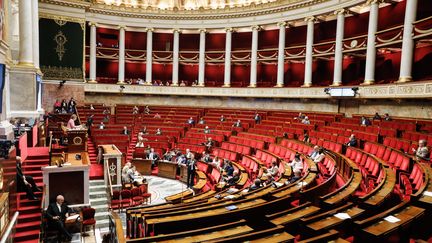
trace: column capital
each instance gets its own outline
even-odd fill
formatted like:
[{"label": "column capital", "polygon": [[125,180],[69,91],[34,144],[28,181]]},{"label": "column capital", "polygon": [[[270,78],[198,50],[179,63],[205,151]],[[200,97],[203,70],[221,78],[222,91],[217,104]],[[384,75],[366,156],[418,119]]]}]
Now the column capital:
[{"label": "column capital", "polygon": [[223,30],[225,30],[225,32],[234,32],[234,29],[231,27],[227,27]]},{"label": "column capital", "polygon": [[341,15],[339,14],[345,15],[349,13],[349,11],[345,9],[339,9],[334,11],[334,15]]},{"label": "column capital", "polygon": [[284,27],[288,26],[288,23],[286,22],[278,22],[277,25],[279,27]]},{"label": "column capital", "polygon": [[207,30],[204,28],[202,28],[198,30],[200,33],[205,32],[203,33],[207,33]]},{"label": "column capital", "polygon": [[366,3],[366,5],[378,4],[384,1],[382,0],[367,0]]},{"label": "column capital", "polygon": [[261,26],[257,25],[253,25],[255,26],[251,26],[252,31],[255,30],[260,31],[261,30]]},{"label": "column capital", "polygon": [[309,22],[314,22],[318,19],[314,16],[308,16],[310,17],[305,17],[304,21]]},{"label": "column capital", "polygon": [[126,30],[126,26],[124,25],[120,25],[116,28],[120,30],[122,30],[120,29]]},{"label": "column capital", "polygon": [[176,33],[176,32],[180,34],[181,32],[181,30],[176,28],[177,29],[173,29],[172,32],[175,33]]},{"label": "column capital", "polygon": [[149,32],[153,32],[154,30],[154,28],[150,27],[144,29],[146,30],[144,31]]},{"label": "column capital", "polygon": [[90,26],[93,26],[98,27],[98,23],[94,22],[88,22],[89,27]]}]

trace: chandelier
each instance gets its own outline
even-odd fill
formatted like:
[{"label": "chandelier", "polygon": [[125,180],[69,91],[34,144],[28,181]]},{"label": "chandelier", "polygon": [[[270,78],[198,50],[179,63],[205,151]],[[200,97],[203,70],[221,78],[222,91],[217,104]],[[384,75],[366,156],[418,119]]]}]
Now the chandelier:
[{"label": "chandelier", "polygon": [[96,0],[97,3],[122,7],[149,9],[174,10],[189,10],[212,9],[219,9],[228,8],[243,7],[248,6],[252,4],[257,5],[277,1],[275,0]]}]

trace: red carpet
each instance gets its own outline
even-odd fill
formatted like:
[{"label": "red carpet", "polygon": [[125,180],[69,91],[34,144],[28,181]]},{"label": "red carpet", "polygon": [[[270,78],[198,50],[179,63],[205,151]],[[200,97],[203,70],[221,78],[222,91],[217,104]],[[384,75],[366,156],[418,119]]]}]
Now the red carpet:
[{"label": "red carpet", "polygon": [[[18,222],[17,224],[14,242],[38,242],[40,232],[41,214],[40,200],[29,200],[26,198],[26,194],[21,192],[22,193],[17,193],[17,208],[19,212]],[[32,176],[39,188],[43,186],[43,181],[41,167],[48,166],[49,160],[48,149],[45,147],[28,148],[29,155],[22,165],[23,171],[25,175]],[[39,192],[35,194],[39,197],[41,197],[43,193]]]},{"label": "red carpet", "polygon": [[87,143],[88,147],[88,153],[90,160],[90,175],[90,180],[103,179],[104,177],[103,165],[97,163],[97,150],[95,146],[95,145],[91,139],[88,139]]}]

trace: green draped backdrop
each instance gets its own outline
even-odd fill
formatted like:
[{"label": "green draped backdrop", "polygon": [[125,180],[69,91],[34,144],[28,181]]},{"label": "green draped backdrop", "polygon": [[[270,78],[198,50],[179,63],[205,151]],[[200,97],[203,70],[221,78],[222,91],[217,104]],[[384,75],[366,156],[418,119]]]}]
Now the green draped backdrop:
[{"label": "green draped backdrop", "polygon": [[83,63],[84,57],[83,53],[84,43],[84,24],[62,20],[57,20],[45,18],[40,18],[39,23],[40,68],[44,75],[44,79],[59,79],[63,80],[68,79],[83,79]]}]

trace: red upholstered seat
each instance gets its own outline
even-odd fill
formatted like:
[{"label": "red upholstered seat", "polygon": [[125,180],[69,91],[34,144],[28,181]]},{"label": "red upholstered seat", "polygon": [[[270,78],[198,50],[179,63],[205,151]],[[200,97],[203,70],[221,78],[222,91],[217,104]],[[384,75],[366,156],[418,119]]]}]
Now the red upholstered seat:
[{"label": "red upholstered seat", "polygon": [[93,233],[95,233],[95,228],[96,220],[94,219],[95,213],[96,210],[93,208],[84,208],[81,213],[82,222],[81,223],[81,235],[82,237],[86,226],[93,226]]}]

